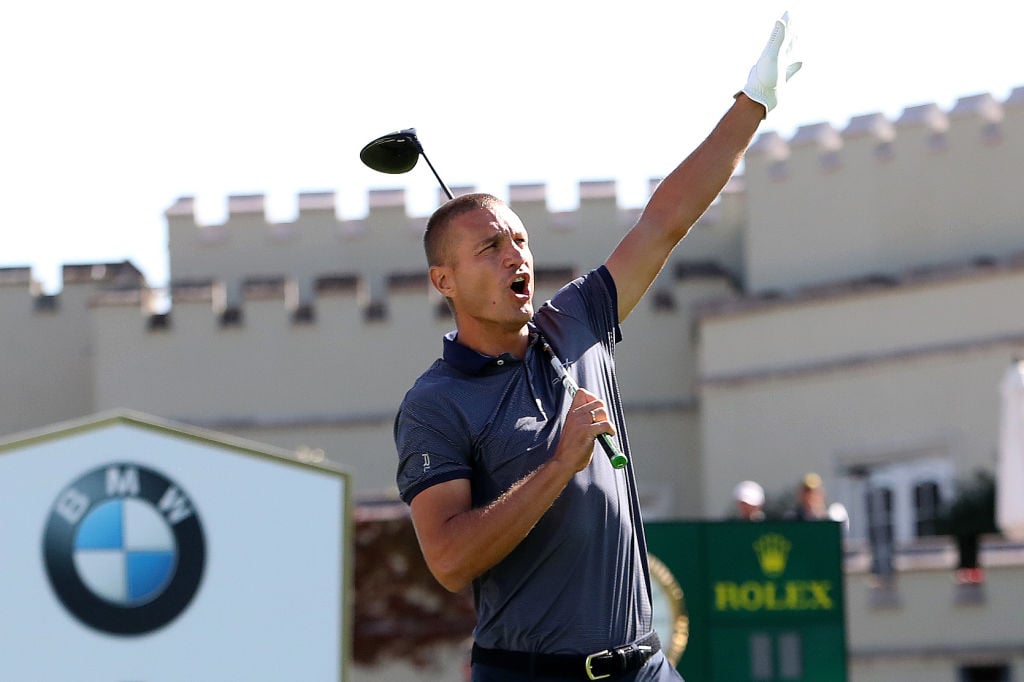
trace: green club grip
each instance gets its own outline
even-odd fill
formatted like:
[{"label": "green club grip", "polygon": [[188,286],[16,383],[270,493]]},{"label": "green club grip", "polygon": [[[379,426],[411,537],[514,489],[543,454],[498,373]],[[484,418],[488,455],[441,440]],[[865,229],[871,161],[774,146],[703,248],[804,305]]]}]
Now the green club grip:
[{"label": "green club grip", "polygon": [[623,468],[628,464],[628,460],[626,456],[618,450],[608,433],[601,433],[598,438],[601,445],[609,459],[612,466],[617,469]]},{"label": "green club grip", "polygon": [[[565,369],[549,344],[544,340],[542,343],[544,351],[549,355],[551,364],[554,368],[557,375],[570,396],[574,396],[579,387]],[[602,433],[597,437],[613,468],[622,469],[628,464],[628,459],[615,445],[608,433]]]}]

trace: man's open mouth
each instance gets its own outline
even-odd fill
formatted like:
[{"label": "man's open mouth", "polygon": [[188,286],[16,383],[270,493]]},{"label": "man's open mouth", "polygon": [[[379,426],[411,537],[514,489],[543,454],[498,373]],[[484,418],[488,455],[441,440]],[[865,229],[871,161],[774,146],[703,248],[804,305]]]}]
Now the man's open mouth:
[{"label": "man's open mouth", "polygon": [[515,294],[519,295],[525,295],[527,292],[527,281],[525,276],[518,276],[513,282],[510,287]]}]

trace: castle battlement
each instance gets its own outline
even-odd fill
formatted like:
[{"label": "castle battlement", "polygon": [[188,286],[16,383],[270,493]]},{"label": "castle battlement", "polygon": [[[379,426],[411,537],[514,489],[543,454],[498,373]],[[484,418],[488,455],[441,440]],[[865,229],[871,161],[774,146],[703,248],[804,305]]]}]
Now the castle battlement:
[{"label": "castle battlement", "polygon": [[[768,215],[794,225],[810,225],[835,211],[858,223],[866,220],[882,234],[880,240],[903,242],[921,237],[916,224],[945,215],[944,223],[971,224],[987,212],[1006,217],[1019,213],[1014,185],[1024,171],[1024,87],[1018,87],[1002,102],[988,93],[961,97],[948,112],[931,102],[908,107],[894,121],[877,112],[854,116],[843,130],[823,121],[802,126],[788,139],[771,130],[758,136],[747,153],[742,181],[737,177],[699,222],[686,242],[699,260],[719,260],[732,270],[747,266],[744,241]],[[312,296],[314,273],[352,272],[366,282],[372,300],[384,296],[387,271],[411,272],[424,268],[420,239],[428,216],[414,215],[404,189],[369,190],[366,215],[356,218],[341,217],[334,191],[300,192],[295,219],[276,223],[268,216],[266,196],[258,194],[228,196],[226,218],[219,224],[199,224],[194,197],[180,197],[165,213],[168,224],[172,282],[215,276],[227,281],[228,299],[238,300],[243,279],[267,273],[298,278],[300,299]],[[524,219],[541,256],[581,265],[599,263],[638,217],[640,208],[625,208],[615,180],[591,180],[578,182],[578,206],[572,210],[551,210],[545,183],[510,184],[508,200]],[[811,273],[790,283],[787,265],[761,283],[760,265],[754,257],[754,287],[814,284],[821,275]],[[942,252],[927,258],[934,262],[950,261],[959,245],[939,238],[932,247]],[[848,225],[848,234],[833,246],[855,239],[863,225]],[[1002,226],[992,248],[1002,249],[1010,230]],[[854,253],[866,246],[864,239],[849,245]],[[980,185],[965,197],[960,187]],[[922,206],[927,207],[914,218],[905,214]],[[913,266],[902,253],[898,265]],[[650,179],[649,192],[661,180]],[[458,187],[457,195],[475,188]]]},{"label": "castle battlement", "polygon": [[[1002,102],[988,93],[961,97],[948,112],[931,102],[908,107],[895,120],[874,112],[853,117],[843,130],[823,122],[800,126],[789,139],[771,130],[758,135],[746,156],[744,175],[733,177],[715,204],[702,216],[672,260],[676,267],[695,262],[716,264],[726,278],[757,296],[866,278],[890,278],[913,269],[961,261],[1001,257],[1024,249],[1024,199],[1016,187],[1024,171],[1024,87],[1018,87]],[[394,297],[412,294],[437,306],[440,302],[427,283],[421,238],[427,217],[412,215],[405,189],[370,189],[366,215],[352,220],[339,216],[336,191],[304,191],[297,196],[297,215],[289,222],[274,222],[268,215],[265,194],[240,194],[227,197],[227,218],[220,224],[199,224],[195,197],[183,196],[166,209],[172,277],[166,293],[172,307],[202,305],[219,315],[263,301],[281,304],[298,321],[311,321],[314,307],[331,297],[346,296],[368,322],[387,318]],[[552,211],[546,183],[511,184],[506,195],[529,229],[536,249],[538,281],[554,271],[561,280],[599,264],[637,219],[640,208],[624,208],[615,179],[579,181],[577,208]],[[66,265],[63,270],[65,286],[90,290],[90,306],[155,305],[151,294],[132,297],[125,290],[147,288],[140,272],[129,263]],[[27,267],[0,270],[0,287],[37,289]],[[452,188],[457,195],[476,190],[472,185]],[[57,310],[56,301],[36,309]],[[651,193],[661,179],[650,179]]]},{"label": "castle battlement", "polygon": [[[293,223],[276,223],[268,217],[266,194],[239,194],[226,196],[227,218],[225,222],[216,224],[201,224],[197,217],[197,204],[194,196],[181,196],[163,213],[170,222],[191,221],[193,226],[203,230],[217,231],[217,227],[230,226],[240,220],[256,217],[268,225]],[[408,202],[405,188],[370,189],[367,193],[368,215],[357,219],[337,219],[341,234],[356,234],[362,231],[342,228],[345,223],[372,223],[374,214],[380,212],[392,217],[395,209],[401,209],[401,214],[423,226],[428,216],[413,214]],[[298,192],[296,203],[298,218],[293,222],[301,223],[303,217],[336,217],[338,210],[335,191]],[[577,183],[577,197],[582,210],[586,204],[604,204],[613,199],[617,206],[620,202],[616,180],[612,179],[582,180]],[[507,197],[510,204],[547,204],[548,190],[546,183],[514,183],[507,186]],[[450,188],[457,195],[478,191],[475,186],[458,186]],[[437,199],[438,206],[446,200],[446,196],[438,189]],[[649,180],[651,189],[659,182],[658,178]]]},{"label": "castle battlement", "polygon": [[834,152],[852,144],[875,143],[879,145],[879,160],[890,159],[895,149],[907,154],[921,154],[923,150],[917,146],[923,136],[930,149],[944,148],[947,135],[965,134],[984,144],[1000,138],[1000,126],[1004,122],[1018,130],[1024,125],[1024,86],[1016,88],[1005,101],[999,102],[990,94],[979,94],[960,98],[948,113],[932,102],[908,107],[894,122],[879,113],[869,113],[851,118],[847,127],[840,131],[827,122],[816,123],[800,126],[788,142],[775,131],[762,132],[754,141],[746,155],[747,163],[770,163],[805,154]]},{"label": "castle battlement", "polygon": [[0,268],[0,287],[25,287],[31,285],[33,282],[31,267],[27,266],[17,266],[15,267],[6,267]]},{"label": "castle battlement", "polygon": [[60,311],[62,300],[72,299],[74,307],[82,308],[101,290],[108,301],[122,300],[131,295],[137,302],[149,297],[149,291],[142,272],[128,260],[123,262],[74,264],[62,266],[63,290],[58,294],[44,294],[41,283],[33,277],[31,267],[27,266],[0,268],[0,292],[2,296],[0,303],[0,317],[9,321],[15,320],[14,313],[28,310],[35,314],[51,315]]},{"label": "castle battlement", "polygon": [[[202,225],[197,218],[195,198],[182,197],[166,210],[169,238],[172,299],[176,283],[215,278],[223,282],[227,307],[238,307],[247,296],[243,291],[246,280],[256,277],[282,277],[295,281],[298,304],[307,305],[316,294],[317,278],[339,273],[357,277],[368,305],[380,307],[395,285],[388,278],[426,272],[425,260],[421,241],[428,216],[412,216],[404,189],[377,189],[369,191],[367,215],[352,220],[339,216],[335,191],[299,193],[297,216],[289,222],[274,222],[268,214],[266,196],[258,194],[228,196],[226,219],[220,224]],[[510,185],[508,199],[523,218],[535,243],[541,246],[539,267],[592,267],[602,261],[637,218],[639,209],[621,209],[615,180],[592,180],[579,182],[579,207],[572,211],[550,211],[546,184],[536,183]],[[475,190],[471,186],[452,189],[459,195]],[[586,239],[565,239],[585,233]],[[439,191],[438,204],[444,200]]]},{"label": "castle battlement", "polygon": [[[337,321],[342,324],[384,322],[407,309],[423,309],[441,324],[450,324],[451,314],[440,295],[433,289],[425,271],[392,272],[383,275],[384,294],[376,299],[369,296],[368,281],[356,274],[333,273],[314,275],[310,295],[303,296],[302,283],[296,278],[279,275],[249,276],[241,281],[237,298],[229,297],[230,284],[222,280],[209,278],[175,282],[167,292],[172,303],[170,310],[158,310],[157,292],[148,287],[122,288],[95,287],[87,299],[89,308],[134,308],[149,320],[150,330],[166,330],[174,327],[175,312],[188,311],[188,324],[204,316],[224,327],[241,327],[254,316],[276,321],[280,326],[313,324],[318,321],[318,311],[330,311],[328,318],[341,311],[347,317],[339,317]],[[581,272],[572,266],[536,267],[534,275],[538,301],[543,301]],[[706,268],[677,268],[668,277],[680,280],[691,278],[698,271],[706,277]]]},{"label": "castle battlement", "polygon": [[745,206],[749,219],[744,228],[744,287],[752,293],[787,292],[837,281],[874,276],[896,276],[909,269],[984,258],[999,258],[1024,248],[1024,196],[1019,190],[1020,177],[1024,177],[1024,87],[1018,87],[1003,102],[986,93],[963,97],[947,112],[931,102],[908,107],[893,121],[876,112],[854,117],[842,131],[825,122],[801,126],[789,140],[769,131],[757,137],[747,154],[744,168]]}]

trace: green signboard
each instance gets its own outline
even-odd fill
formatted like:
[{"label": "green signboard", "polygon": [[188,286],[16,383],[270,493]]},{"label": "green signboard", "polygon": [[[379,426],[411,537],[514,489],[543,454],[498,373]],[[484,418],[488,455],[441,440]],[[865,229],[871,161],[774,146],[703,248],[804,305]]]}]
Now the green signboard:
[{"label": "green signboard", "polygon": [[670,654],[678,654],[677,667],[686,679],[702,682],[843,682],[847,681],[841,525],[830,521],[794,522],[689,521],[648,523],[646,529],[655,586],[655,620],[660,635],[672,643],[686,646],[666,647]]}]

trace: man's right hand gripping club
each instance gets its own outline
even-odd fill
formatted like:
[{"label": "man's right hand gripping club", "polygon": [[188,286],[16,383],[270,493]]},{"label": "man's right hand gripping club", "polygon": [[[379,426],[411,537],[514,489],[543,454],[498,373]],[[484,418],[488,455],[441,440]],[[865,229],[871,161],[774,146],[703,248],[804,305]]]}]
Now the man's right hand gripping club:
[{"label": "man's right hand gripping club", "polygon": [[776,22],[772,33],[758,60],[750,70],[747,82],[741,92],[765,107],[765,115],[776,107],[780,92],[788,81],[802,66],[802,61],[795,61],[794,52],[796,35],[787,10]]},{"label": "man's right hand gripping club", "polygon": [[574,395],[563,428],[558,447],[552,458],[577,472],[581,471],[589,465],[596,441],[600,434],[615,435],[615,426],[611,423],[605,404],[594,394],[580,387]]}]

